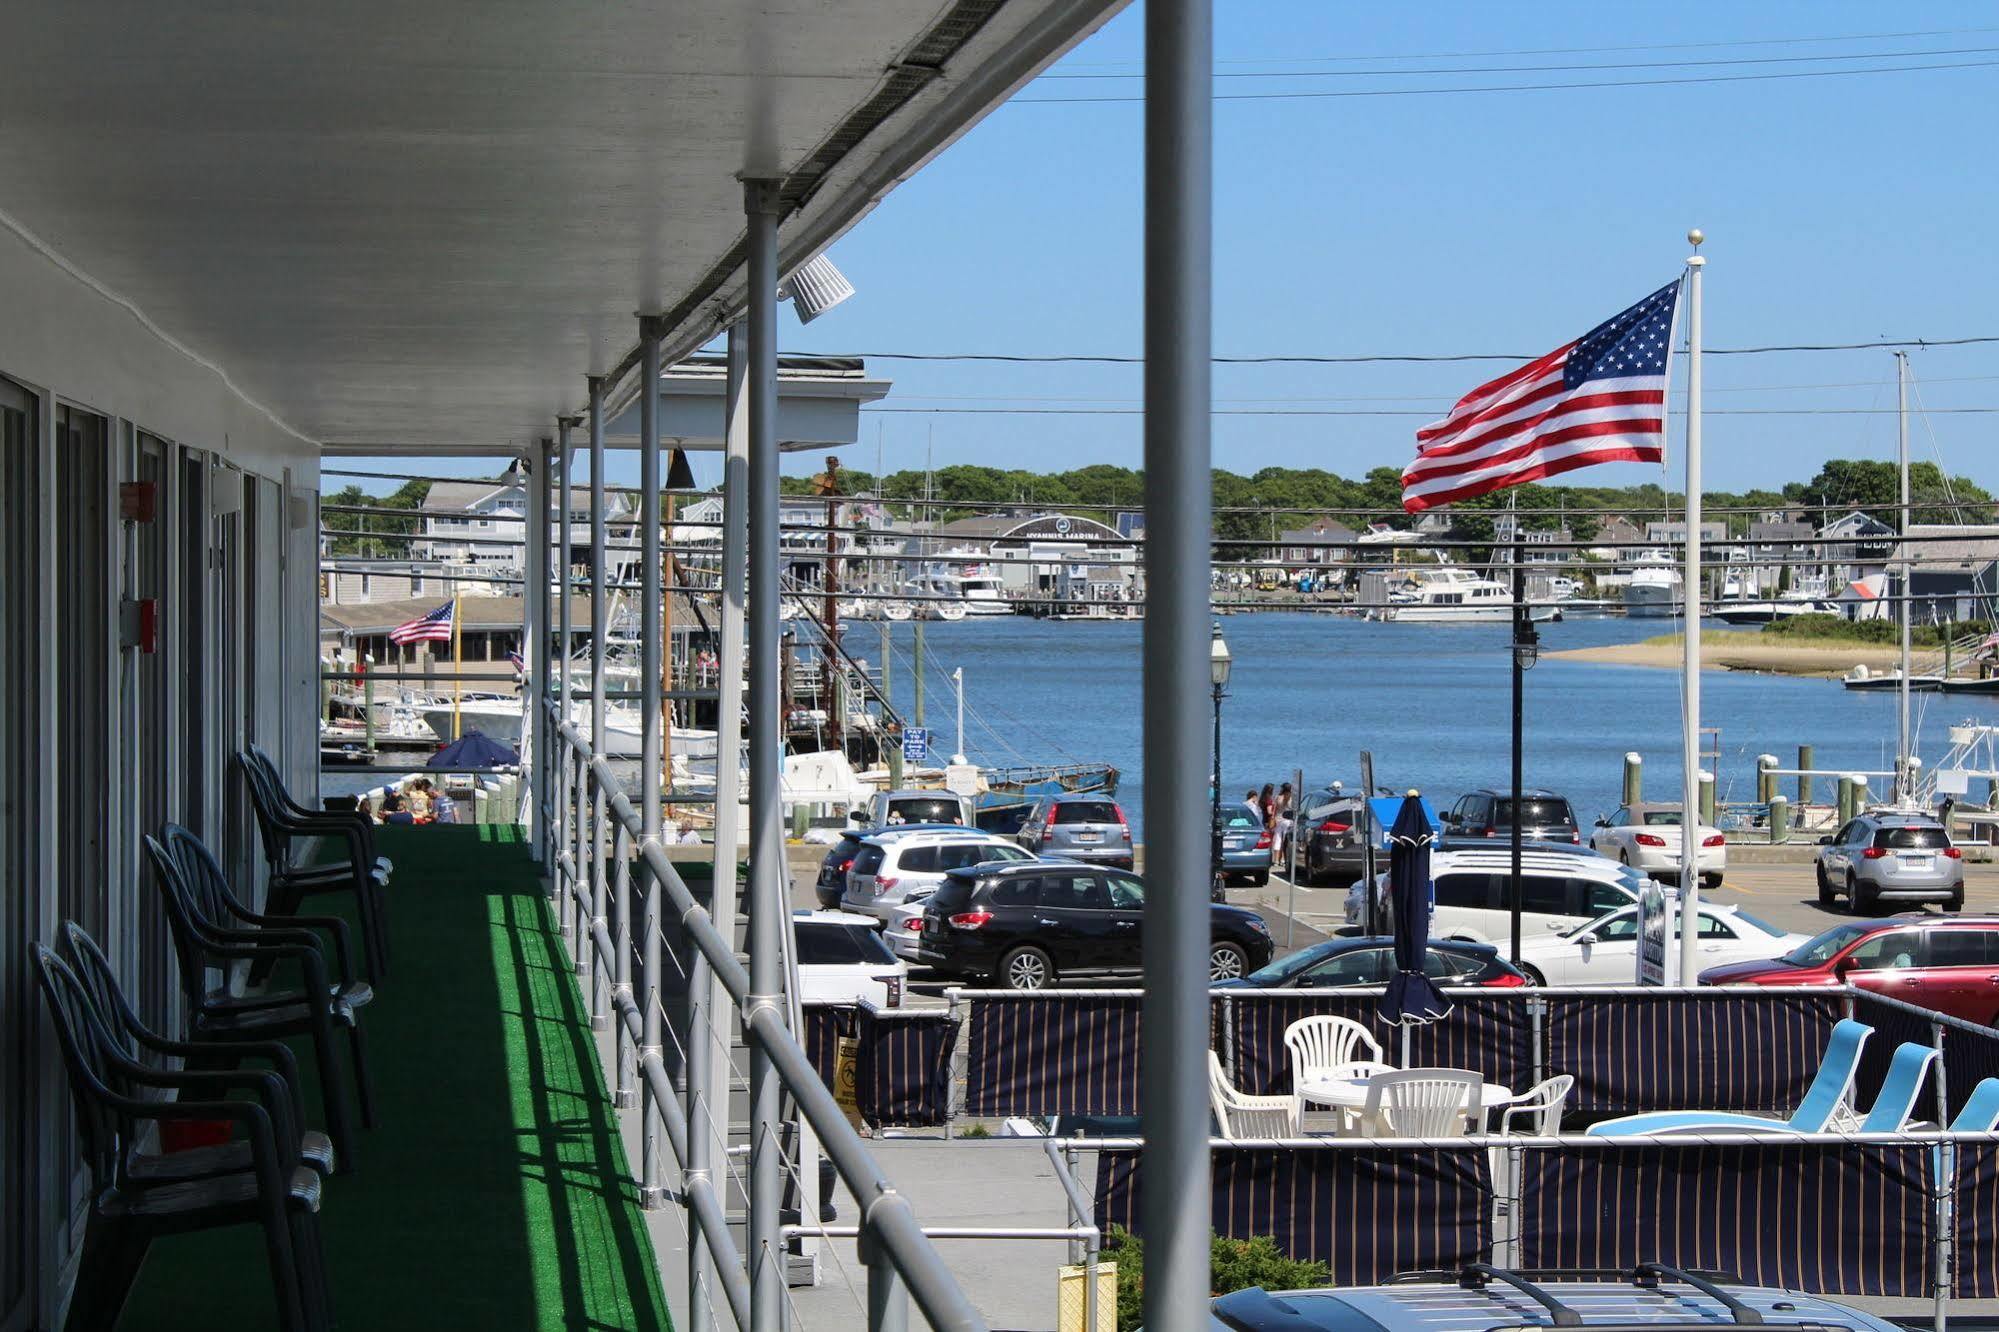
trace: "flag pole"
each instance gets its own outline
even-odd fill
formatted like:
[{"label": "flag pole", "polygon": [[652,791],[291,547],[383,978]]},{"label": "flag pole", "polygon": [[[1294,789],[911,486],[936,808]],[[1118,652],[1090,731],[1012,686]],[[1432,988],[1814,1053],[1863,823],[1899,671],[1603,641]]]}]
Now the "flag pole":
[{"label": "flag pole", "polygon": [[1688,387],[1686,441],[1686,562],[1683,591],[1683,759],[1681,849],[1681,893],[1679,935],[1679,977],[1681,986],[1692,987],[1698,982],[1697,960],[1699,872],[1700,663],[1702,464],[1702,276],[1705,260],[1697,253],[1705,234],[1694,228],[1686,236],[1697,252],[1687,259],[1688,329]]},{"label": "flag pole", "polygon": [[452,599],[452,638],[454,671],[453,682],[453,741],[462,738],[460,712],[462,689],[462,642],[461,633],[460,598],[455,593]]}]

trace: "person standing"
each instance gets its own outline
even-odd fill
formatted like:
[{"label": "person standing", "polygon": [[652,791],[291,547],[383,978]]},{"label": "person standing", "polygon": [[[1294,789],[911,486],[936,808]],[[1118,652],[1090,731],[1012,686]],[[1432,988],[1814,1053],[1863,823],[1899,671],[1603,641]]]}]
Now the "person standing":
[{"label": "person standing", "polygon": [[1294,809],[1295,797],[1292,784],[1287,781],[1280,786],[1277,795],[1277,834],[1274,840],[1273,853],[1279,862],[1289,865],[1289,849],[1294,827]]},{"label": "person standing", "polygon": [[1263,828],[1270,834],[1274,845],[1278,824],[1278,808],[1274,784],[1266,783],[1256,801],[1256,806],[1261,816]]}]

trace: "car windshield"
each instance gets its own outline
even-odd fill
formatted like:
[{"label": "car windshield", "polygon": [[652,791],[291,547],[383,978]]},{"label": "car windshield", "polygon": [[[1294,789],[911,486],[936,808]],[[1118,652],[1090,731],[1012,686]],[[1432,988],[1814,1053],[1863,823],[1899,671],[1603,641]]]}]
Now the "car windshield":
[{"label": "car windshield", "polygon": [[1876,927],[1869,924],[1851,923],[1835,926],[1814,937],[1781,959],[1789,964],[1799,966],[1821,966],[1855,940]]},{"label": "car windshield", "polygon": [[1927,850],[1945,848],[1951,843],[1941,826],[1904,826],[1882,828],[1876,832],[1873,842],[1873,847],[1894,850]]},{"label": "car windshield", "polygon": [[1313,965],[1353,946],[1350,940],[1337,940],[1312,946],[1275,961],[1249,975],[1246,979],[1251,985],[1266,986],[1279,985]]},{"label": "car windshield", "polygon": [[904,798],[890,802],[887,820],[891,823],[961,823],[959,803],[954,799],[946,798]]},{"label": "car windshield", "polygon": [[832,921],[802,921],[794,923],[799,965],[893,965],[895,961],[893,954],[871,926]]},{"label": "car windshield", "polygon": [[[1524,798],[1521,803],[1524,817],[1520,826],[1555,825],[1566,825],[1572,822],[1566,800],[1560,799]],[[1513,802],[1509,799],[1502,799],[1495,802],[1493,821],[1500,826],[1512,826],[1514,821],[1512,815]]]},{"label": "car windshield", "polygon": [[1054,807],[1053,822],[1057,824],[1104,824],[1119,822],[1119,816],[1115,805],[1107,801],[1069,801],[1059,803]]}]

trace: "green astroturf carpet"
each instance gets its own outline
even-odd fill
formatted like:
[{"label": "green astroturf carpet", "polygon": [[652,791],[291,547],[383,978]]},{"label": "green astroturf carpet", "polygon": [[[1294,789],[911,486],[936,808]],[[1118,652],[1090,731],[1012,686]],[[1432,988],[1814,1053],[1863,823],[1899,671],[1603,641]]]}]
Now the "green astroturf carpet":
[{"label": "green astroturf carpet", "polygon": [[[356,1172],[328,1180],[320,1213],[336,1322],[343,1332],[395,1329],[656,1329],[670,1326],[652,1245],[642,1220],[583,1006],[518,828],[476,825],[379,830],[378,849],[394,861],[388,916],[392,939],[391,971],[363,1013],[381,1128],[361,1132]],[[271,1327],[276,1319],[260,1234],[253,1226],[162,1240],[153,1247],[120,1327],[162,1332]],[[308,1117],[322,1127],[316,1086],[307,1086]],[[336,908],[340,895],[308,899],[307,912]]]}]

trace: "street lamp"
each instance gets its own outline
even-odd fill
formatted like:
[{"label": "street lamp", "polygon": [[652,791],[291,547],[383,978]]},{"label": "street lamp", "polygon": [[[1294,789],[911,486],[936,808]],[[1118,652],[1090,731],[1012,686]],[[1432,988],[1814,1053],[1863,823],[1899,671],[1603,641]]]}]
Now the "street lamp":
[{"label": "street lamp", "polygon": [[1214,622],[1210,652],[1214,724],[1213,763],[1211,786],[1211,896],[1218,901],[1224,897],[1222,858],[1223,833],[1220,818],[1221,790],[1221,707],[1231,668],[1231,656],[1218,622]]}]

